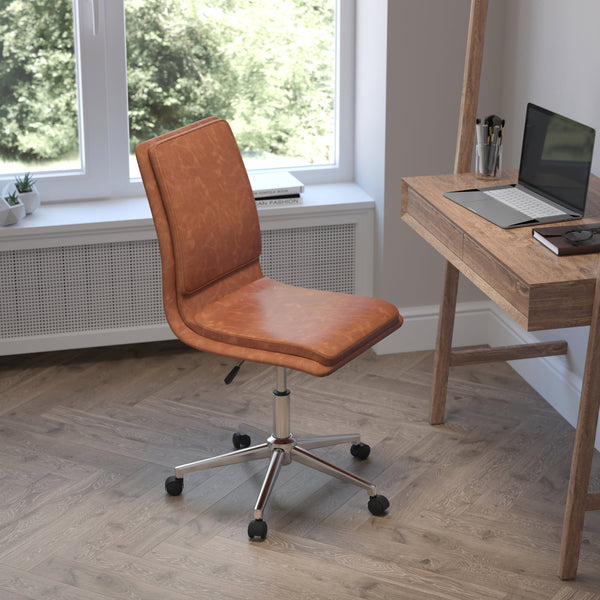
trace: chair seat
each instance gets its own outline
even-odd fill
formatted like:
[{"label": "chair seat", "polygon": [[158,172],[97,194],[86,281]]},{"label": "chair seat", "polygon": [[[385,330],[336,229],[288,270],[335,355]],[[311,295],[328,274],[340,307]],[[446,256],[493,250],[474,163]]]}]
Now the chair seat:
[{"label": "chair seat", "polygon": [[326,366],[336,365],[387,330],[392,330],[400,326],[401,319],[395,306],[387,302],[368,297],[294,287],[263,277],[243,286],[212,303],[185,319],[188,326],[199,334],[216,341],[234,345],[307,358]]}]

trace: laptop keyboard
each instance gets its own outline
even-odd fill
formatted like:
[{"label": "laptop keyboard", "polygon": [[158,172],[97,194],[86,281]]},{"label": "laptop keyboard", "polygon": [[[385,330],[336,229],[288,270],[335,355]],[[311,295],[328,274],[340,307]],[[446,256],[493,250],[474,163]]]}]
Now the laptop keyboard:
[{"label": "laptop keyboard", "polygon": [[560,215],[570,214],[562,210],[554,207],[516,188],[501,188],[503,189],[489,190],[485,191],[484,193],[502,203],[523,213],[530,218],[535,219]]}]

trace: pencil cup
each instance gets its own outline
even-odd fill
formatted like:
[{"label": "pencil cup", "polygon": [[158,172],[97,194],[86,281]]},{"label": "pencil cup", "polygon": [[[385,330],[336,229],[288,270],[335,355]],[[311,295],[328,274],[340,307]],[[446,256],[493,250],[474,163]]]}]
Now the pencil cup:
[{"label": "pencil cup", "polygon": [[476,174],[479,176],[487,178],[498,178],[501,176],[502,158],[502,144],[488,144],[476,144],[475,168]]}]

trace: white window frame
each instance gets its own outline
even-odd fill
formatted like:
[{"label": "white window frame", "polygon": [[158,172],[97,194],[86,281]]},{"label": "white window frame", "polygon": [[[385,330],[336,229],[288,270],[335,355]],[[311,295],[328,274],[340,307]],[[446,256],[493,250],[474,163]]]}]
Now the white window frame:
[{"label": "white window frame", "polygon": [[[36,176],[44,202],[144,196],[141,180],[129,180],[129,153],[127,101],[125,26],[123,2],[118,0],[73,0],[75,44],[79,109],[79,137],[81,148],[82,169],[70,171],[41,173]],[[354,172],[354,89],[355,49],[355,0],[336,0],[336,76],[335,111],[336,151],[333,165],[298,168],[290,171],[306,185],[352,181]],[[4,177],[0,182],[11,181],[13,177]]]}]

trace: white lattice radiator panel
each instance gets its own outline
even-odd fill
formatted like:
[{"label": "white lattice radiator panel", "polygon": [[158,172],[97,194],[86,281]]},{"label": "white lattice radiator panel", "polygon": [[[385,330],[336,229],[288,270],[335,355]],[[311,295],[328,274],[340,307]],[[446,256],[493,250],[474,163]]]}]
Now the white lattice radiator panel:
[{"label": "white lattice radiator panel", "polygon": [[262,232],[263,248],[261,259],[261,266],[266,276],[288,284],[317,289],[349,293],[356,293],[356,223],[269,230]]},{"label": "white lattice radiator panel", "polygon": [[0,253],[0,277],[3,283],[0,293],[0,337],[4,339],[140,326],[163,322],[159,255],[157,242],[153,240],[21,250]]},{"label": "white lattice radiator panel", "polygon": [[[79,347],[100,343],[94,335],[102,332],[102,344],[136,341],[135,331],[155,328],[158,340],[165,337],[165,320],[162,307],[160,258],[157,240],[144,240],[4,251],[0,252],[0,354],[27,352],[50,348]],[[356,293],[356,223],[263,230],[263,254],[261,262],[265,275],[287,283],[319,289]],[[48,337],[60,341],[48,345]],[[144,335],[143,340],[152,339],[152,333]],[[35,344],[45,339],[46,344]]]}]

